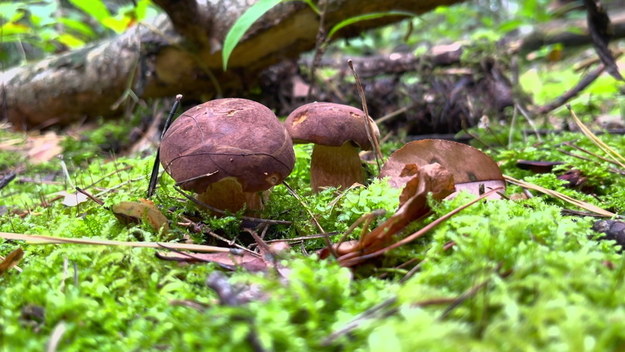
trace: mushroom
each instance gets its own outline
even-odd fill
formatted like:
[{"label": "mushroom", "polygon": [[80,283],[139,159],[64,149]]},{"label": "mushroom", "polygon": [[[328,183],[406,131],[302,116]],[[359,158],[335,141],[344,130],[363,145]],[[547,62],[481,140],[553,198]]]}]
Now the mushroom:
[{"label": "mushroom", "polygon": [[[367,134],[364,116],[364,112],[359,109],[346,105],[323,102],[314,102],[302,106],[294,110],[287,118],[285,122],[286,127],[294,143],[315,143],[311,159],[311,185],[313,192],[318,192],[324,187],[336,187],[342,189],[346,188],[355,183],[365,183],[365,172],[359,157],[359,149],[370,150],[372,146]],[[377,127],[370,118],[366,118],[373,128],[375,134],[379,135]]]},{"label": "mushroom", "polygon": [[236,212],[246,206],[248,210],[258,210],[262,208],[262,200],[259,194],[284,180],[293,169],[295,158],[291,139],[283,126],[272,111],[261,104],[250,100],[235,98],[211,100],[186,111],[172,124],[163,137],[160,148],[160,161],[164,168],[183,189],[199,193],[198,199],[215,208]]}]

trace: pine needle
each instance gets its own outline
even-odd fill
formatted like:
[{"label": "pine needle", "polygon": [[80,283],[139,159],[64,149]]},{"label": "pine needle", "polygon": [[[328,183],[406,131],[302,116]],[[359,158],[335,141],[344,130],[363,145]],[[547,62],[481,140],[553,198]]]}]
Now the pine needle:
[{"label": "pine needle", "polygon": [[30,242],[34,244],[75,244],[98,245],[113,246],[136,247],[164,249],[190,250],[200,252],[230,252],[230,248],[192,244],[165,242],[130,242],[106,240],[86,238],[68,238],[48,236],[0,232],[0,238],[11,240],[22,240]]},{"label": "pine needle", "polygon": [[544,188],[540,186],[524,181],[516,179],[506,175],[503,175],[505,180],[510,183],[517,185],[524,188],[534,190],[569,203],[600,216],[609,217],[614,217],[618,215],[608,211],[604,209],[589,203],[579,200],[573,198],[556,191]]},{"label": "pine needle", "polygon": [[580,129],[585,136],[587,137],[596,145],[618,164],[621,168],[625,168],[625,158],[612,148],[600,139],[580,120],[572,109],[570,105],[566,105],[567,109],[569,109],[574,121]]}]

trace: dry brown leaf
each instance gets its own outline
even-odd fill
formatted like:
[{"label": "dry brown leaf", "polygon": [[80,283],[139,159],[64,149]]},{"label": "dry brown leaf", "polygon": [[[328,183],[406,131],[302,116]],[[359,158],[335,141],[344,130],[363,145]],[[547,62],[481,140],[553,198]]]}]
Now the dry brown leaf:
[{"label": "dry brown leaf", "polygon": [[357,265],[384,254],[389,251],[404,245],[424,235],[440,224],[461,211],[478,202],[489,197],[492,194],[502,191],[503,189],[496,188],[486,192],[478,197],[459,207],[438,218],[417,231],[407,236],[402,238],[383,248],[370,247],[365,251],[363,251],[339,258],[341,265],[351,267]]},{"label": "dry brown leaf", "polygon": [[21,248],[17,248],[4,258],[4,260],[0,261],[0,275],[1,275],[17,265],[19,262],[23,257],[24,253],[22,249]]},{"label": "dry brown leaf", "polygon": [[169,229],[168,220],[152,202],[148,200],[143,199],[138,202],[122,202],[114,205],[110,208],[116,216],[121,222],[128,223],[136,223],[142,220],[146,221],[154,230],[158,231],[162,228],[163,233],[168,233]]},{"label": "dry brown leaf", "polygon": [[400,188],[404,186],[408,180],[406,176],[414,165],[421,166],[434,163],[440,164],[452,174],[458,190],[466,190],[475,194],[480,194],[487,190],[505,186],[504,178],[497,164],[488,156],[482,152],[465,144],[444,140],[427,139],[407,143],[391,155],[381,170],[380,177],[389,177],[389,183],[394,187]]},{"label": "dry brown leaf", "polygon": [[173,252],[162,252],[156,254],[157,258],[164,260],[183,262],[187,263],[202,262],[211,262],[216,263],[228,270],[235,270],[238,266],[252,272],[265,271],[268,267],[267,263],[263,260],[261,256],[256,256],[244,251],[233,250],[233,253],[195,253]]},{"label": "dry brown leaf", "polygon": [[416,175],[407,182],[402,194],[404,201],[396,213],[379,226],[371,231],[362,236],[358,243],[350,249],[348,253],[339,257],[339,263],[359,255],[373,252],[388,245],[392,240],[393,236],[401,231],[409,224],[427,214],[430,210],[427,203],[427,197],[430,192],[433,198],[440,200],[454,192],[454,180],[452,175],[440,165],[435,163],[416,168],[408,167],[413,173],[416,169]]},{"label": "dry brown leaf", "polygon": [[27,154],[31,163],[37,164],[49,161],[63,152],[63,150],[60,143],[63,139],[53,132],[48,132],[43,135],[37,136],[28,136],[28,144],[29,148]]}]

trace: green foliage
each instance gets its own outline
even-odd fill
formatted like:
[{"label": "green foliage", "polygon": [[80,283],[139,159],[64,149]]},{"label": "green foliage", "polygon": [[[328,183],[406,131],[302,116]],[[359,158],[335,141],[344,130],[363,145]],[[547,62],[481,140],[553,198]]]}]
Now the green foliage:
[{"label": "green foliage", "polygon": [[359,188],[346,194],[337,210],[338,214],[337,220],[343,222],[349,226],[363,215],[381,209],[386,211],[386,215],[379,218],[374,224],[379,224],[396,211],[399,205],[399,197],[401,190],[389,186],[386,180],[376,179],[366,187]]},{"label": "green foliage", "polygon": [[[625,262],[611,241],[598,241],[590,229],[592,218],[561,216],[561,209],[570,205],[535,194],[535,198],[518,202],[505,200],[480,202],[448,220],[417,243],[393,251],[385,258],[388,263],[416,259],[420,269],[404,284],[397,280],[412,267],[379,269],[386,279],[354,274],[332,261],[304,255],[325,246],[322,240],[305,241],[280,260],[288,276],[283,278],[273,271],[259,275],[241,270],[227,275],[238,291],[255,290],[263,296],[238,306],[221,305],[216,294],[204,284],[207,276],[219,268],[214,264],[180,265],[155,259],[154,250],[70,245],[37,245],[0,239],[0,256],[20,246],[26,251],[21,273],[11,270],[0,277],[0,351],[40,351],[61,324],[65,327],[58,350],[76,351],[165,350],[173,351],[206,350],[251,351],[254,339],[266,350],[382,350],[481,351],[622,350],[625,345],[625,311],[623,307]],[[143,224],[123,226],[109,210],[90,201],[71,208],[56,202],[41,204],[59,190],[73,191],[57,176],[52,184],[36,182],[61,173],[59,160],[35,166],[19,153],[0,152],[0,165],[11,168],[27,166],[21,177],[36,181],[13,182],[0,191],[0,231],[71,237],[88,237],[130,241],[210,240],[182,225],[180,215],[188,216],[227,237],[236,236],[242,222],[237,214],[221,218],[207,216],[173,190],[173,180],[163,173],[154,202],[171,221],[172,237],[162,236]],[[526,138],[518,121],[511,127],[492,126],[492,134],[479,130],[481,140],[497,141],[504,146],[489,151],[502,166],[503,172],[619,212],[625,211],[625,186],[621,176],[611,172],[606,162],[590,163],[557,151],[577,152],[563,142],[572,142],[595,153],[600,152],[587,139],[572,133]],[[337,232],[334,241],[361,215],[383,208],[389,217],[397,208],[399,192],[382,179],[344,192],[331,189],[313,195],[309,185],[310,145],[297,145],[295,168],[288,181],[302,200],[295,199],[282,184],[274,188],[262,217],[292,221],[291,225],[270,226],[265,239],[291,238],[318,233],[307,209],[328,232]],[[102,127],[63,143],[65,160],[72,182],[104,200],[106,206],[143,197],[154,158],[150,155],[113,158],[111,140],[124,141],[132,124],[102,123]],[[539,17],[545,12],[543,0],[516,5],[514,18],[471,17],[484,2],[461,5],[464,10],[439,9],[436,14],[457,22],[432,21],[443,33],[465,35],[474,24],[491,26],[472,36],[493,38],[518,26],[535,10]],[[596,191],[594,196],[566,187],[552,174],[534,175],[515,166],[517,159],[562,161],[567,164],[554,172],[573,167],[582,171]],[[432,202],[434,214],[405,232],[409,232],[467,202],[472,196],[463,194],[450,201]],[[405,35],[405,31],[382,30],[361,40],[363,47]],[[558,94],[565,82],[553,82],[527,89],[542,94]],[[76,1],[91,18],[111,17],[95,5]],[[330,334],[354,323],[355,329],[326,346],[321,343]],[[362,313],[392,298],[394,303],[378,314],[363,320]],[[621,136],[604,135],[600,138],[623,153],[625,142]],[[29,17],[17,7],[1,3],[3,16]],[[610,81],[600,85],[594,93],[614,94]],[[382,145],[385,156],[398,147],[397,142]],[[2,141],[16,136],[0,131]],[[414,21],[422,24],[434,17],[423,17]],[[516,187],[509,187],[508,194],[521,191]],[[39,306],[43,316],[31,313]],[[422,40],[420,33],[408,40]],[[197,302],[203,309],[191,308]]]},{"label": "green foliage", "polygon": [[[563,346],[576,351],[584,348],[617,349],[623,341],[619,319],[625,314],[619,302],[625,291],[621,277],[625,264],[610,242],[598,242],[588,233],[591,219],[561,217],[559,206],[551,200],[535,198],[523,202],[501,201],[482,202],[454,216],[418,243],[390,253],[389,258],[420,258],[420,269],[410,281],[400,285],[393,276],[405,273],[400,270],[386,271],[387,281],[368,276],[356,278],[332,261],[305,256],[296,248],[280,262],[290,272],[285,280],[273,273],[251,274],[243,271],[232,273],[230,281],[244,290],[252,287],[265,293],[264,298],[234,307],[218,304],[217,297],[204,283],[208,274],[218,269],[212,264],[183,266],[155,259],[153,250],[110,247],[31,245],[10,241],[0,241],[0,254],[4,255],[19,245],[27,251],[19,273],[13,270],[1,276],[0,349],[38,351],[60,323],[67,328],[58,347],[62,350],[250,350],[250,335],[266,349],[290,351],[330,349],[335,350],[378,349],[382,346],[414,350],[551,350]],[[358,216],[383,207],[389,215],[396,210],[399,190],[391,189],[383,179],[342,193],[331,189],[313,195],[308,184],[310,146],[296,146],[296,167],[289,181],[305,204],[292,197],[283,186],[274,187],[264,216],[293,221],[293,225],[272,226],[266,239],[302,236],[317,232],[304,208],[304,204],[328,231],[344,231]],[[44,208],[39,198],[68,187],[64,185],[13,183],[1,193],[10,211],[0,217],[0,231],[72,237],[88,237],[130,241],[168,240],[144,225],[123,226],[108,210],[90,201],[70,208],[55,202]],[[98,196],[108,205],[143,197],[153,157],[118,158],[107,162],[96,152],[89,157],[67,163],[73,182],[92,191],[114,189]],[[176,223],[182,213],[204,220],[211,229],[227,234],[235,233],[240,221],[236,216],[217,219],[198,212],[189,202],[181,202],[169,176],[162,176],[155,201],[171,221],[173,238],[199,237]],[[517,158],[533,159],[561,157],[552,146],[577,137],[576,144],[594,150],[590,144],[576,134],[547,137],[541,144],[532,139],[496,154],[506,172],[527,179],[530,173],[513,167]],[[396,312],[359,321],[354,331],[324,347],[320,343],[332,332],[343,328],[365,311],[389,299],[397,299]],[[594,184],[602,186],[601,205],[624,183],[599,167],[578,163]],[[443,298],[454,299],[483,282],[487,284],[461,302],[445,318],[441,318],[450,303],[419,307],[414,304]],[[74,141],[73,150],[88,149],[88,144],[120,132],[109,126],[88,133],[91,139]],[[468,201],[472,196],[464,194],[453,200],[433,204],[435,213],[425,223]],[[29,172],[48,173],[59,168],[56,160],[47,165],[27,168]],[[560,189],[561,184],[552,176],[538,176],[533,181]],[[307,241],[301,248],[309,252],[324,246],[321,240]],[[601,137],[620,151],[625,147],[616,136]],[[207,306],[203,312],[178,302],[198,302]],[[31,212],[20,219],[10,212],[26,208]],[[27,313],[40,306],[44,318]],[[614,329],[606,326],[608,316]],[[0,152],[0,161],[9,156]],[[1,138],[11,138],[5,131]]]},{"label": "green foliage", "polygon": [[[618,328],[607,328],[608,320],[604,317],[616,318],[624,313],[619,298],[625,290],[621,276],[625,263],[608,243],[596,241],[588,237],[590,219],[566,218],[559,214],[559,208],[547,205],[538,198],[519,203],[500,201],[482,203],[452,218],[434,232],[432,249],[428,253],[420,274],[415,276],[400,292],[401,301],[407,304],[425,301],[429,298],[442,296],[455,297],[484,282],[486,286],[458,306],[444,321],[456,322],[445,330],[450,337],[445,340],[458,346],[469,338],[475,350],[555,350],[561,348],[568,350],[612,350],[625,341]],[[421,324],[409,320],[394,318],[390,322],[398,335],[405,348],[415,341],[409,333]],[[450,210],[465,200],[457,200],[440,206],[436,213]],[[453,240],[455,244],[452,250],[444,250],[444,244]],[[606,261],[615,265],[612,269],[606,266]]]},{"label": "green foliage", "polygon": [[151,0],[138,0],[135,6],[130,4],[121,6],[114,3],[106,3],[101,0],[72,0],[68,3],[51,0],[38,1],[32,0],[23,0],[11,2],[0,3],[0,31],[1,35],[0,52],[0,62],[4,68],[35,59],[40,59],[46,54],[57,53],[70,49],[80,48],[86,44],[114,33],[122,32],[137,22],[156,14],[156,10],[151,4]]},{"label": "green foliage", "polygon": [[[572,83],[580,80],[583,75],[575,71],[573,66],[565,64],[560,67],[547,69],[530,69],[524,72],[520,77],[520,84],[525,91],[531,91],[534,100],[536,104],[544,104],[556,98],[564,92],[570,89]],[[570,102],[571,105],[578,114],[588,110],[588,105],[591,104],[590,99],[591,95],[597,101],[603,98],[613,97],[619,93],[618,86],[614,78],[609,75],[602,75],[586,88],[583,92]]]}]

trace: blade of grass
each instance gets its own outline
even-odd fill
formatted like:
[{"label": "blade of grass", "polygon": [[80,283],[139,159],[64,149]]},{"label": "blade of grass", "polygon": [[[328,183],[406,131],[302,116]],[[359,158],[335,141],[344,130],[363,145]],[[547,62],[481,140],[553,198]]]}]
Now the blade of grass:
[{"label": "blade of grass", "polygon": [[225,38],[222,52],[223,70],[226,70],[230,55],[248,29],[261,17],[272,8],[284,0],[260,0],[247,9],[235,22],[228,32]]},{"label": "blade of grass", "polygon": [[332,27],[327,36],[326,41],[329,41],[335,33],[341,29],[350,25],[356,23],[363,21],[376,19],[391,16],[417,17],[418,16],[414,13],[406,11],[388,11],[384,12],[377,12],[360,15],[351,17],[341,21]]}]

